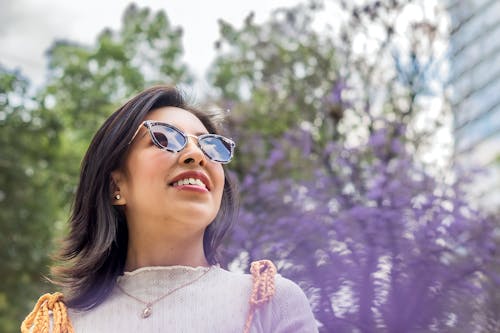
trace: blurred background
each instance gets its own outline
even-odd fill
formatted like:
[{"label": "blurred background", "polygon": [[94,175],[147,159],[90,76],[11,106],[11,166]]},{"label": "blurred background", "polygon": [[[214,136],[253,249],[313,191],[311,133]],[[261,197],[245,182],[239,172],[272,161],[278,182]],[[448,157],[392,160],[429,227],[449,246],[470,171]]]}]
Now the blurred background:
[{"label": "blurred background", "polygon": [[237,224],[225,245],[226,264],[232,270],[247,270],[251,261],[264,258],[274,260],[281,274],[299,283],[308,296],[321,332],[500,332],[500,39],[500,2],[496,0],[410,0],[356,1],[324,0],[239,2],[224,0],[211,1],[71,2],[64,1],[0,0],[0,332],[18,332],[20,323],[41,294],[55,290],[43,277],[49,275],[50,256],[67,230],[67,220],[78,178],[80,162],[95,130],[119,105],[144,88],[158,83],[177,84],[202,108],[231,110],[225,124],[227,133],[237,142],[236,158],[229,168],[240,189],[240,209]]}]

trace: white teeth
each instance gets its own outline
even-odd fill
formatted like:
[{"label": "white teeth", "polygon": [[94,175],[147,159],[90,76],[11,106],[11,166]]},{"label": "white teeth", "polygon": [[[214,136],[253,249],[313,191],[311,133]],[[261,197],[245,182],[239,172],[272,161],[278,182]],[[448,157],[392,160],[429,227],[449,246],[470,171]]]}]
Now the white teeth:
[{"label": "white teeth", "polygon": [[191,178],[185,178],[187,179],[182,179],[173,183],[172,185],[175,187],[177,186],[188,185],[196,185],[201,187],[206,188],[205,184],[199,179]]}]

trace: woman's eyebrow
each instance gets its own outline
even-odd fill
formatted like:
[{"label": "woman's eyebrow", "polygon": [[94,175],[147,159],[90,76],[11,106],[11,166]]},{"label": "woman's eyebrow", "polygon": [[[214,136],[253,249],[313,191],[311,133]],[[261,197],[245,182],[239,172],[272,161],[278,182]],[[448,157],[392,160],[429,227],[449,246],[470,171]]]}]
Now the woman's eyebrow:
[{"label": "woman's eyebrow", "polygon": [[173,122],[160,121],[156,121],[152,120],[155,122],[172,126],[186,134],[197,136],[208,134],[210,134],[211,133],[207,131],[209,130],[202,130],[198,131],[193,134],[189,133],[180,126]]},{"label": "woman's eyebrow", "polygon": [[183,129],[179,126],[172,124],[172,126],[174,126],[182,132],[186,134],[187,135],[199,136],[201,135],[210,134],[209,132],[205,130],[197,131],[193,133],[191,133]]}]

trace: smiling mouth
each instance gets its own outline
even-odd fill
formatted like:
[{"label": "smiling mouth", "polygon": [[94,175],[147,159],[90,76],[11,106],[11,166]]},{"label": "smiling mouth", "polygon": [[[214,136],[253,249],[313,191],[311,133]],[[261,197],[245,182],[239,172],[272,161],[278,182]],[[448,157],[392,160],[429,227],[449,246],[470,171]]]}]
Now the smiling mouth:
[{"label": "smiling mouth", "polygon": [[196,186],[200,187],[204,189],[207,189],[207,187],[200,179],[194,178],[184,178],[186,179],[181,179],[172,183],[171,186],[176,187],[184,186],[187,185]]}]

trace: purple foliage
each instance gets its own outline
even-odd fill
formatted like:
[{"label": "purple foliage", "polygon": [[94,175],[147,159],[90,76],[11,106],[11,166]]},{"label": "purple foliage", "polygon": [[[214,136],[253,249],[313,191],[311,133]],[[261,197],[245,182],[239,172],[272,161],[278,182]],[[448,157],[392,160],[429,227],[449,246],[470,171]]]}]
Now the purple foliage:
[{"label": "purple foliage", "polygon": [[[379,332],[454,331],[458,326],[467,331],[474,308],[484,295],[485,277],[498,278],[488,269],[495,258],[495,243],[493,237],[493,223],[468,205],[460,183],[446,184],[420,168],[406,151],[402,136],[405,127],[388,125],[373,132],[365,144],[350,149],[336,142],[316,143],[308,132],[297,130],[290,131],[281,139],[274,140],[267,156],[257,156],[249,172],[240,179],[241,203],[239,219],[228,248],[228,255],[243,266],[256,259],[269,258],[277,263],[282,274],[300,283],[309,296],[322,332]],[[257,138],[255,146],[262,145],[262,138]],[[252,146],[247,137],[245,145]],[[476,302],[465,302],[472,297]],[[240,255],[243,246],[245,256]]]}]

